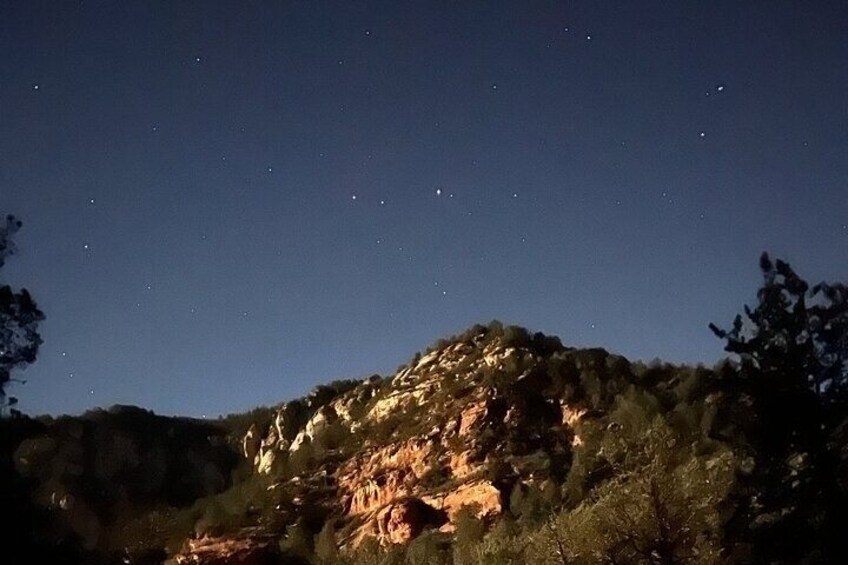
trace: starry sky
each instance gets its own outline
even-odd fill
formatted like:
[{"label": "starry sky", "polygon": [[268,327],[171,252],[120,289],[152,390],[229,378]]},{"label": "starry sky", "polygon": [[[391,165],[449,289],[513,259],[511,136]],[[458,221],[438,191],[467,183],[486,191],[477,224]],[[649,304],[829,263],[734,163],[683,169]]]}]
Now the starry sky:
[{"label": "starry sky", "polygon": [[760,285],[757,260],[763,249],[785,259],[810,281],[848,279],[848,5],[840,1],[385,1],[2,1],[0,5],[0,213],[16,213],[25,223],[16,238],[20,251],[0,273],[5,282],[30,289],[46,316],[40,360],[17,376],[29,381],[12,389],[28,413],[77,413],[94,406],[137,404],[162,413],[209,417],[300,396],[320,382],[389,372],[435,340],[492,318],[559,335],[567,346],[602,346],[629,358],[713,363],[723,356],[722,345],[707,329],[708,322],[727,324]]}]

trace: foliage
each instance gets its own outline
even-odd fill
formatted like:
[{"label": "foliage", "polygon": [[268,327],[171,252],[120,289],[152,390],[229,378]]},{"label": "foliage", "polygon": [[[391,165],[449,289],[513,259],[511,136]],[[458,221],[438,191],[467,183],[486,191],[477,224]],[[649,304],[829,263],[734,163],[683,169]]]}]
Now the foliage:
[{"label": "foliage", "polygon": [[757,306],[744,308],[744,315],[737,315],[729,331],[710,324],[712,331],[726,342],[725,349],[739,358],[737,368],[723,368],[723,387],[733,395],[717,418],[726,424],[724,436],[752,461],[738,494],[739,506],[730,535],[752,545],[756,560],[799,559],[817,547],[827,555],[846,554],[844,537],[838,534],[844,512],[838,510],[847,498],[834,479],[838,456],[828,438],[845,418],[848,405],[848,287],[841,283],[820,283],[811,287],[783,260],[772,261],[765,252],[759,261],[764,283],[757,292]]},{"label": "foliage", "polygon": [[[0,411],[17,404],[17,398],[8,394],[7,387],[14,380],[11,375],[13,370],[22,368],[34,362],[42,341],[38,327],[44,316],[26,289],[15,291],[10,285],[2,285],[0,289]],[[0,269],[4,266],[7,257],[14,254],[16,250],[12,237],[23,224],[12,215],[7,215],[4,227],[0,225]]]},{"label": "foliage", "polygon": [[[679,465],[669,465],[667,448],[655,442],[649,449],[655,456],[643,466],[621,475],[599,487],[589,499],[573,510],[561,513],[548,522],[532,543],[535,558],[544,563],[580,561],[623,563],[707,563],[720,561],[721,535],[722,522],[718,511],[732,483],[733,467],[728,456],[703,460],[694,457]],[[666,431],[655,431],[663,443],[669,439]]]},{"label": "foliage", "polygon": [[[419,402],[399,403],[382,418],[365,418],[369,410],[389,395],[413,390],[410,380],[337,381],[281,406],[230,416],[206,427],[197,421],[160,421],[153,414],[126,406],[92,412],[81,418],[43,419],[9,443],[36,499],[43,502],[60,487],[82,499],[102,523],[102,547],[135,547],[146,552],[170,548],[189,535],[233,534],[245,527],[257,527],[279,541],[284,562],[360,565],[467,565],[597,563],[844,562],[839,529],[848,519],[848,444],[848,419],[845,412],[846,291],[844,285],[823,283],[810,288],[785,263],[764,258],[760,302],[726,332],[713,326],[735,358],[712,369],[655,362],[633,363],[600,349],[569,350],[556,339],[497,322],[478,326],[435,345],[451,348],[449,360],[426,368],[435,385]],[[335,469],[350,456],[384,444],[425,437],[434,440],[429,472],[411,485],[425,494],[444,493],[465,481],[488,480],[502,493],[503,514],[477,518],[477,508],[466,507],[453,517],[453,534],[430,528],[406,545],[380,545],[374,540],[349,546],[364,517],[345,516]],[[278,450],[271,476],[257,475],[249,463],[234,464],[239,441],[246,429],[268,430],[266,447],[293,438],[316,412],[341,397],[353,427],[329,417],[297,451]],[[470,477],[456,477],[448,464],[453,453],[465,451],[482,464]],[[482,350],[494,343],[517,349],[496,363],[480,363]],[[461,436],[456,432],[471,401],[482,416]]]},{"label": "foliage", "polygon": [[747,378],[754,380],[767,380],[770,387],[780,389],[784,392],[798,392],[807,388],[819,395],[822,401],[829,403],[843,403],[848,392],[848,286],[841,283],[820,283],[812,287],[795,273],[789,264],[779,259],[773,262],[765,252],[759,260],[764,282],[757,294],[758,302],[756,308],[744,307],[744,317],[740,314],[736,316],[731,330],[723,330],[710,323],[710,328],[720,338],[726,340],[726,350],[741,357]]},{"label": "foliage", "polygon": [[339,561],[339,553],[336,538],[334,524],[332,520],[327,520],[318,535],[316,535],[314,541],[315,555],[319,563],[333,565]]},{"label": "foliage", "polygon": [[476,508],[472,506],[464,506],[457,514],[454,520],[456,529],[453,538],[453,563],[456,565],[475,565],[477,561],[477,547],[483,540],[486,530],[486,526],[481,520],[476,517]]}]

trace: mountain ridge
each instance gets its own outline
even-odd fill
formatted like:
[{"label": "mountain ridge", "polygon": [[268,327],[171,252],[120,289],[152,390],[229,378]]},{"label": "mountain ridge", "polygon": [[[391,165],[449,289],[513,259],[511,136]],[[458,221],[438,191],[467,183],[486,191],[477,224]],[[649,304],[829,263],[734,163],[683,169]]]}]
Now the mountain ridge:
[{"label": "mountain ridge", "polygon": [[[212,421],[161,417],[131,406],[95,411],[76,418],[28,420],[30,429],[19,433],[8,463],[23,478],[37,509],[51,509],[42,537],[73,545],[83,563],[366,563],[426,547],[425,553],[450,555],[453,563],[522,562],[535,552],[538,562],[555,562],[565,548],[578,556],[579,535],[566,543],[556,532],[565,527],[573,536],[576,518],[592,524],[604,516],[622,520],[617,527],[626,532],[631,514],[646,522],[627,534],[650,540],[657,537],[656,505],[675,525],[665,536],[679,562],[744,561],[744,547],[722,548],[738,477],[752,464],[734,440],[742,423],[727,417],[740,401],[722,385],[734,368],[726,362],[714,368],[634,362],[600,348],[578,349],[564,346],[559,339],[495,321],[436,342],[389,376],[337,381],[315,387],[307,396]],[[585,539],[595,539],[591,552],[635,556],[611,532],[597,526]],[[472,552],[461,558],[468,531],[474,531]],[[170,486],[162,477],[181,477]],[[168,488],[183,496],[173,499]]]}]

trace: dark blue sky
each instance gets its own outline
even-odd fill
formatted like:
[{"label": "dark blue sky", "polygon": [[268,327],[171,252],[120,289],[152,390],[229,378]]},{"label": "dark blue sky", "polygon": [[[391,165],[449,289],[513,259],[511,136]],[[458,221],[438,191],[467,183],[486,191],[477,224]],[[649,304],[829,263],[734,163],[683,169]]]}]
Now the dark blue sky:
[{"label": "dark blue sky", "polygon": [[764,249],[788,260],[807,279],[848,278],[848,6],[836,1],[322,2],[2,1],[0,5],[0,211],[17,213],[26,223],[17,240],[21,252],[1,272],[6,282],[29,288],[46,314],[39,362],[18,375],[30,381],[14,389],[25,412],[78,412],[92,406],[132,402],[167,414],[214,415],[299,396],[321,381],[390,371],[437,338],[494,318],[559,335],[568,345],[601,346],[633,358],[714,363],[723,353],[707,322],[727,323],[758,287],[757,257]]}]

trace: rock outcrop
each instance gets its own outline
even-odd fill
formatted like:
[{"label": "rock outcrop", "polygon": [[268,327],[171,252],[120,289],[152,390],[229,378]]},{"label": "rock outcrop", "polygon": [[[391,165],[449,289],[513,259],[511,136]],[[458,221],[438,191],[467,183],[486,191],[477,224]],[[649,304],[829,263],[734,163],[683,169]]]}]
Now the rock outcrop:
[{"label": "rock outcrop", "polygon": [[[394,376],[383,380],[373,378],[349,386],[334,396],[317,390],[305,403],[308,409],[294,418],[291,404],[280,406],[270,426],[261,435],[260,445],[253,460],[258,473],[274,475],[274,460],[304,456],[324,457],[325,487],[336,502],[335,516],[353,526],[343,544],[356,545],[368,537],[376,537],[382,544],[405,543],[430,526],[451,532],[454,519],[463,507],[472,507],[480,519],[490,520],[503,513],[510,483],[506,475],[533,465],[535,460],[565,459],[578,439],[574,428],[586,412],[577,405],[560,406],[542,397],[541,390],[550,380],[540,368],[547,347],[557,351],[566,351],[556,342],[536,343],[493,336],[488,328],[482,328],[438,347],[400,368]],[[285,489],[287,481],[303,479],[299,470],[290,470],[295,477],[283,480],[279,487]],[[291,424],[299,418],[302,424],[295,429]],[[245,436],[245,446],[256,440]],[[551,428],[561,430],[555,434],[547,433]],[[536,459],[526,457],[536,452]]]},{"label": "rock outcrop", "polygon": [[[516,329],[482,325],[441,343],[398,369],[395,375],[321,385],[304,398],[214,422],[182,421],[119,409],[115,414],[97,413],[84,418],[37,425],[15,444],[12,460],[18,474],[36,486],[33,498],[54,511],[86,548],[125,548],[126,531],[144,540],[156,534],[155,545],[137,546],[162,551],[172,528],[181,527],[178,540],[190,530],[203,537],[188,539],[173,557],[172,564],[249,565],[281,559],[280,539],[313,540],[327,523],[342,553],[373,537],[383,546],[406,543],[430,529],[452,533],[466,508],[487,526],[504,513],[532,515],[563,501],[579,501],[586,481],[603,481],[608,468],[598,463],[600,438],[617,424],[609,418],[624,392],[639,383],[626,360],[599,350],[574,350],[563,347],[557,339]],[[136,504],[142,509],[133,521],[114,526],[108,517]],[[663,376],[657,372],[646,379],[658,382]]]},{"label": "rock outcrop", "polygon": [[187,540],[179,552],[166,562],[166,565],[271,565],[279,562],[280,557],[276,545],[276,541],[272,536],[255,529],[247,529],[238,534],[225,537],[203,537]]}]

